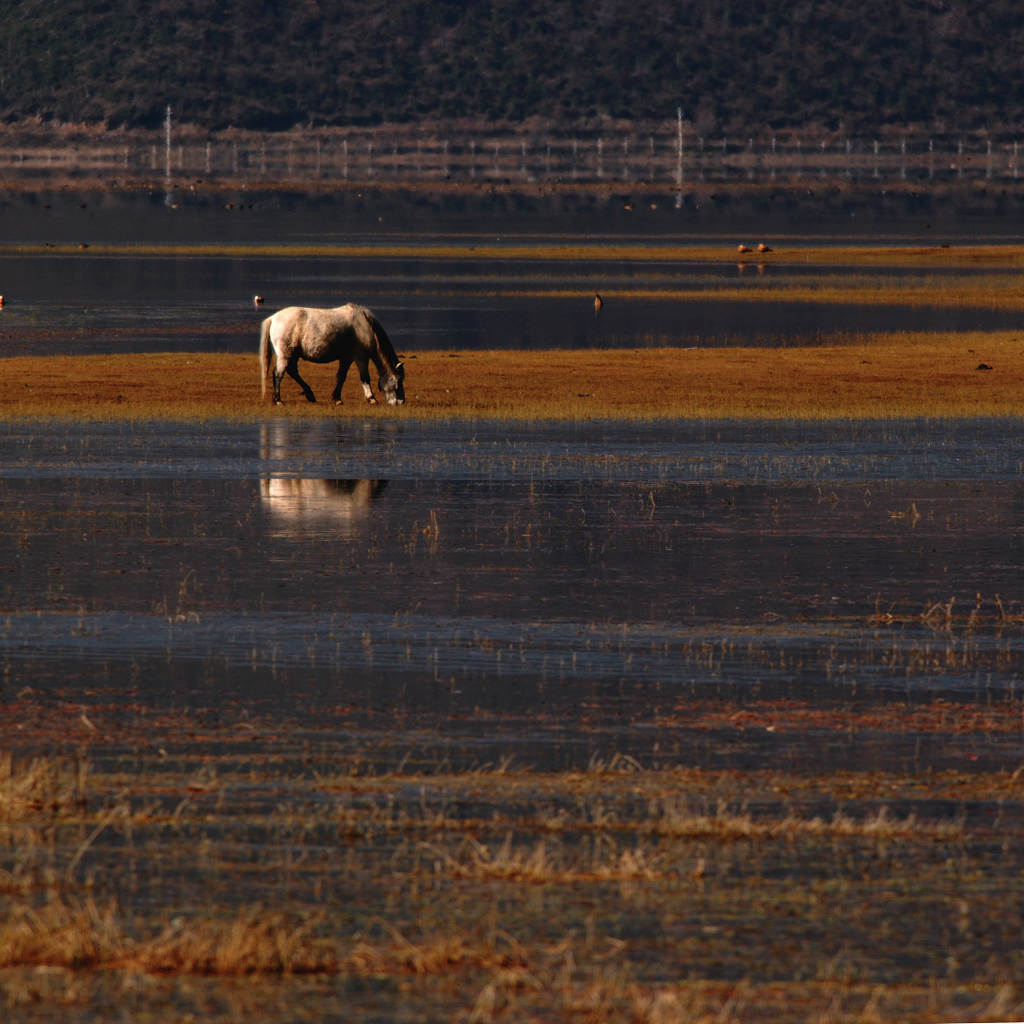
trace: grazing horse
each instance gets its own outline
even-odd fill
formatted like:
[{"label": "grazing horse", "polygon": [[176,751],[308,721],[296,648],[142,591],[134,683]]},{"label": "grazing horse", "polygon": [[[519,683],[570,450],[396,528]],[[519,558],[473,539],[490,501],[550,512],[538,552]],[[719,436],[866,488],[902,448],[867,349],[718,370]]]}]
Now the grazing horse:
[{"label": "grazing horse", "polygon": [[371,405],[376,403],[370,383],[369,360],[374,362],[380,374],[378,385],[388,405],[404,404],[404,370],[384,329],[371,311],[359,305],[351,303],[332,309],[286,307],[264,320],[261,327],[258,359],[261,381],[261,395],[265,397],[267,374],[273,372],[273,403],[281,404],[280,385],[286,372],[298,383],[308,401],[316,402],[314,392],[296,370],[299,358],[319,364],[338,361],[339,366],[332,398],[336,404],[341,404],[341,389],[351,363],[356,362],[366,399]]}]

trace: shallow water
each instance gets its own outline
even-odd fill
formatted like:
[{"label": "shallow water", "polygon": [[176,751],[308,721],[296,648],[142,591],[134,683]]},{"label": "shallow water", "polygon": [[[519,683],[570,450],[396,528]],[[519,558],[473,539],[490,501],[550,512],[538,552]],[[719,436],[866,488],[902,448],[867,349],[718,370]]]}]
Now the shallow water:
[{"label": "shallow water", "polygon": [[[685,699],[783,697],[824,703],[891,695],[920,702],[938,694],[971,702],[1017,695],[1021,687],[1024,539],[1021,424],[1012,422],[793,425],[712,423],[538,425],[445,424],[369,422],[3,426],[0,430],[0,640],[8,694],[27,686],[52,696],[128,690],[145,702],[189,707],[239,701],[302,720],[315,708],[343,703],[372,714],[412,713],[443,726],[483,759],[513,743],[534,762],[570,764],[599,743],[650,756],[658,741],[649,724]],[[534,721],[515,736],[451,725],[479,713]],[[583,738],[568,725],[582,708],[609,733]],[[935,764],[957,755],[955,745],[934,749]],[[928,610],[954,598],[954,615]],[[999,744],[987,756],[1009,756]]]},{"label": "shallow water", "polygon": [[[314,195],[253,193],[227,195],[185,192],[165,194],[32,194],[8,196],[0,204],[0,242],[44,247],[38,252],[0,255],[0,293],[6,297],[0,329],[6,354],[110,353],[150,351],[253,351],[259,323],[269,310],[289,305],[334,306],[353,299],[375,309],[400,350],[807,344],[861,332],[1013,329],[1020,323],[1017,314],[968,308],[909,308],[881,303],[834,305],[779,300],[748,305],[714,297],[723,285],[768,292],[808,278],[823,287],[850,268],[737,267],[730,256],[752,230],[785,247],[865,239],[862,226],[824,197],[789,217],[745,205],[711,214],[695,199],[677,211],[670,202],[638,203],[634,213],[623,213],[623,197],[454,197],[437,201],[426,195],[382,192]],[[146,244],[196,243],[227,246],[452,242],[522,245],[531,242],[698,242],[722,245],[723,261],[715,266],[652,261],[572,261],[374,256],[273,258],[233,253],[220,256],[100,256],[88,248],[93,243]],[[924,216],[894,218],[869,238],[925,244],[963,236],[965,224],[976,229],[969,237],[1007,241],[1005,219],[942,221],[944,235]],[[1003,270],[937,270],[926,274],[886,267],[854,271],[866,288],[894,288],[915,276],[938,286]],[[630,291],[696,290],[698,299],[629,297]],[[593,293],[616,294],[595,318]],[[86,246],[70,253],[46,252],[47,243]],[[253,306],[256,293],[265,297],[264,307]]]},{"label": "shallow water", "polygon": [[[653,757],[660,739],[652,724],[686,700],[787,698],[822,703],[946,696],[970,703],[1017,696],[1020,687],[1023,448],[1019,420],[850,424],[718,423],[508,425],[326,420],[313,423],[0,424],[0,646],[6,695],[29,689],[60,701],[95,694],[189,707],[241,702],[311,722],[310,710],[344,704],[379,722],[414,715],[442,746],[457,737],[469,760],[496,758],[512,743],[531,763],[568,764],[609,748]],[[9,354],[185,350],[252,351],[263,309],[251,303],[324,305],[353,297],[376,307],[400,349],[577,345],[792,344],[840,331],[993,328],[1013,324],[1005,314],[770,302],[744,308],[713,298],[723,284],[761,289],[823,272],[798,267],[740,274],[734,266],[453,260],[220,257],[98,257],[84,250],[0,257],[3,341]],[[260,243],[466,238],[629,239],[728,238],[741,219],[687,205],[671,214],[652,203],[627,219],[620,201],[578,202],[496,196],[434,202],[423,196],[235,196],[229,209],[206,194],[169,196],[27,196],[7,201],[3,240]],[[705,739],[675,754],[687,762],[746,763],[772,753],[814,766],[808,747],[763,734],[716,748]],[[963,755],[963,745],[891,736],[879,739],[880,760],[912,754],[938,764]],[[706,289],[707,301],[611,301],[594,317],[592,291],[652,288]],[[786,224],[819,239],[845,237],[832,215]],[[884,268],[858,272],[868,286],[898,288],[908,273]],[[817,755],[832,763],[850,752],[832,738]],[[1001,741],[986,750],[984,763],[1002,764],[1011,748]]]},{"label": "shallow water", "polygon": [[[465,260],[419,260],[400,266],[387,259],[208,257],[97,257],[76,255],[0,257],[0,276],[7,300],[0,323],[7,355],[96,354],[159,351],[254,351],[260,322],[273,309],[289,305],[334,306],[353,299],[374,308],[401,351],[448,349],[625,347],[810,344],[860,332],[1012,329],[1019,325],[1019,314],[987,310],[911,308],[881,305],[837,305],[774,301],[751,306],[714,298],[714,290],[733,278],[745,288],[768,288],[800,275],[800,268],[771,268],[770,281],[726,267],[657,269],[658,280],[651,282],[651,266],[597,268],[580,263],[491,263],[482,269]],[[706,291],[707,299],[617,299],[606,302],[599,318],[592,311],[592,293],[652,286]],[[254,294],[264,295],[265,306],[253,306]],[[879,280],[895,276],[886,270]]]}]

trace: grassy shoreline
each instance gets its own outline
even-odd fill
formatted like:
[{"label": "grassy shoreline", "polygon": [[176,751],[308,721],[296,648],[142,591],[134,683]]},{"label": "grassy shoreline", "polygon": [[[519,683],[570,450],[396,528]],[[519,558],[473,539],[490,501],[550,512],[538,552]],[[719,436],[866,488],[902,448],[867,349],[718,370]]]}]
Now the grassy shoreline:
[{"label": "grassy shoreline", "polygon": [[573,420],[959,418],[1019,416],[1024,410],[1024,337],[1010,330],[939,336],[924,333],[865,335],[846,344],[784,348],[736,347],[518,351],[428,351],[406,353],[408,403],[400,409],[365,404],[354,371],[347,380],[341,407],[330,403],[333,367],[304,364],[302,371],[321,400],[316,404],[305,403],[295,383],[285,380],[284,405],[275,408],[261,398],[255,355],[219,353],[172,353],[72,356],[18,356],[2,360],[8,384],[0,395],[0,420],[57,419],[109,420],[198,419],[262,420],[273,417],[303,418],[380,416],[425,419]]}]

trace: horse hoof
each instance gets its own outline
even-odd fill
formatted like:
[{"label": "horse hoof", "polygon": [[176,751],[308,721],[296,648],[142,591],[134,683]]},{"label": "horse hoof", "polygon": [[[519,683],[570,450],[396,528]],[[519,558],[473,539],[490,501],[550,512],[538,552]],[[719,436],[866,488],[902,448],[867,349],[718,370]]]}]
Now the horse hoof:
[{"label": "horse hoof", "polygon": [[377,404],[377,400],[373,397],[369,397],[367,400],[368,404]]},{"label": "horse hoof", "polygon": [[334,401],[334,405],[336,406],[340,406],[344,404],[342,400],[340,399],[335,399]]}]

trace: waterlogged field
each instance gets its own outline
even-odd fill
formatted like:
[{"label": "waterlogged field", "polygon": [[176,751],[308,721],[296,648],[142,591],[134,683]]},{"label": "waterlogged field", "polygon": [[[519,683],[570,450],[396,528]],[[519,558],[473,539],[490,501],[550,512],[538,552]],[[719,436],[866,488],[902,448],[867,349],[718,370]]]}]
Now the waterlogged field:
[{"label": "waterlogged field", "polygon": [[321,422],[5,426],[0,433],[0,589],[4,732],[13,755],[0,782],[5,917],[0,933],[3,993],[17,1019],[91,1019],[121,1009],[232,1020],[258,1009],[264,1019],[529,1019],[659,1020],[964,1019],[1018,1012],[1020,887],[1022,600],[1020,423],[985,421],[794,425],[713,423],[539,425]]},{"label": "waterlogged field", "polygon": [[[806,267],[780,245],[777,265],[738,264],[704,239],[684,266],[639,244],[556,252],[562,238],[484,251],[482,239],[434,239],[431,252],[347,249],[292,258],[271,250],[292,221],[279,216],[236,241],[268,251],[199,253],[195,232],[171,238],[179,250],[144,252],[156,220],[141,218],[137,252],[95,211],[76,206],[48,251],[39,237],[10,239],[0,321],[11,355],[0,424],[0,1005],[10,1021],[142,1019],[157,1021],[858,1021],[1019,1020],[1024,1014],[1022,659],[1024,652],[1024,423],[1012,399],[1022,368],[1013,245],[879,254],[849,245],[839,260],[806,242]],[[360,404],[260,406],[254,371],[255,290],[273,306],[354,297],[374,305],[408,358],[410,404],[398,411]],[[546,367],[571,408],[550,412],[504,354],[482,400],[472,352],[520,346],[564,349]],[[657,393],[658,367],[695,344],[700,369],[664,384],[701,392],[688,407]],[[655,365],[600,359],[591,349],[650,348]],[[107,231],[79,250],[66,224]],[[160,205],[153,218],[222,216]],[[943,416],[927,415],[929,380],[941,395]],[[203,396],[184,405],[189,370]],[[149,356],[157,381],[133,378]]]}]

